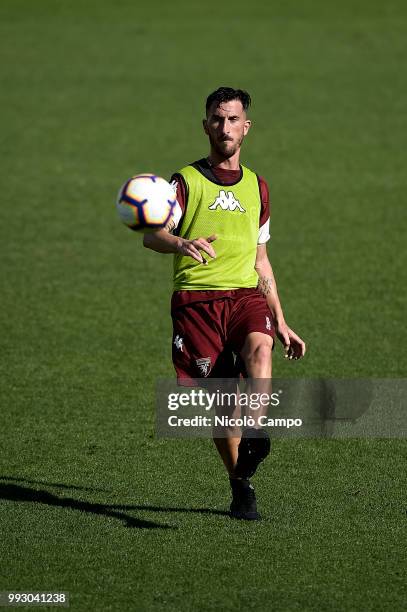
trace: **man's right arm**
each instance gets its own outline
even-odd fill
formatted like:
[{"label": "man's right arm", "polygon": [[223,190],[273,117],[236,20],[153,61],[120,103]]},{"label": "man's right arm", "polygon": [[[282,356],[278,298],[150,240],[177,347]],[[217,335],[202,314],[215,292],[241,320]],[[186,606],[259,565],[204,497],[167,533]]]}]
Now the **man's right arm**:
[{"label": "man's right arm", "polygon": [[179,253],[183,239],[172,234],[166,228],[153,232],[144,234],[143,241],[144,246],[160,253]]},{"label": "man's right arm", "polygon": [[143,242],[144,246],[157,252],[167,254],[171,253],[174,254],[178,253],[185,256],[190,256],[200,263],[207,263],[200,253],[202,250],[212,258],[217,257],[211,244],[216,238],[215,234],[206,239],[201,237],[193,240],[187,240],[181,237],[171,234],[167,228],[144,235]]}]

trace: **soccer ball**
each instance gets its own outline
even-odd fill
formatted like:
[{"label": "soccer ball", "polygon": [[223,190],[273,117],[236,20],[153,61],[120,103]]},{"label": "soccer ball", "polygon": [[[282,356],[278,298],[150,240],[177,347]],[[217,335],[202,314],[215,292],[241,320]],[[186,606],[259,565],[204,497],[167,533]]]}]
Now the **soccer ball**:
[{"label": "soccer ball", "polygon": [[149,232],[158,230],[166,226],[173,213],[176,202],[176,194],[174,188],[164,179],[153,174],[138,174],[130,178],[123,186],[120,190],[116,204],[117,211],[122,222],[131,229],[136,231]]}]

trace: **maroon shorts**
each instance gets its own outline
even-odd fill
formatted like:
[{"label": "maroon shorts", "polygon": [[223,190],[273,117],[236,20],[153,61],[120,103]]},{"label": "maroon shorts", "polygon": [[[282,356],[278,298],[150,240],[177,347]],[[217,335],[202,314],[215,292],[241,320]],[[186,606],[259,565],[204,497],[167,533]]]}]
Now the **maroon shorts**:
[{"label": "maroon shorts", "polygon": [[[274,338],[275,330],[271,314],[264,297],[255,289],[238,289],[223,292],[224,296],[211,299],[211,296],[222,292],[178,292],[173,294],[171,309],[173,324],[172,357],[179,384],[192,384],[197,377],[226,378],[238,376],[244,371],[240,353],[248,334],[252,332],[261,332]],[[201,301],[194,301],[195,295]],[[179,299],[186,295],[186,300]]]}]

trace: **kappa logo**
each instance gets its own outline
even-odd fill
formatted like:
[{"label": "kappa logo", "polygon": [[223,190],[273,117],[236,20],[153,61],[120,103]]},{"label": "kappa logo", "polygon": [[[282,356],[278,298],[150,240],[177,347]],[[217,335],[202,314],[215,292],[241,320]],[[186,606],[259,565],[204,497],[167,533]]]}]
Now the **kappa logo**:
[{"label": "kappa logo", "polygon": [[237,209],[241,212],[246,213],[245,209],[241,206],[240,202],[236,199],[232,191],[225,192],[224,190],[220,190],[219,195],[215,200],[214,203],[209,206],[209,210],[216,210],[219,206],[223,210],[227,210],[234,211]]},{"label": "kappa logo", "polygon": [[183,352],[183,338],[178,335],[176,335],[176,336],[173,343],[176,347],[178,349],[182,352]]},{"label": "kappa logo", "polygon": [[209,357],[205,358],[200,358],[196,360],[196,363],[199,368],[200,372],[202,376],[206,377],[209,375],[211,367],[211,359],[212,358]]},{"label": "kappa logo", "polygon": [[266,328],[267,330],[271,330],[271,322],[269,317],[267,315],[266,318]]}]

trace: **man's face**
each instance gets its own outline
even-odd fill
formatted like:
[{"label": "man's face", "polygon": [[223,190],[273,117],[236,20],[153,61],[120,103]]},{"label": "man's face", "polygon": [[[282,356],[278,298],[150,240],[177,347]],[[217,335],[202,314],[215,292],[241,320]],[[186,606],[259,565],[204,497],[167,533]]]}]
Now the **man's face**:
[{"label": "man's face", "polygon": [[207,118],[203,121],[204,131],[208,135],[212,149],[226,159],[230,158],[237,152],[241,145],[244,138],[248,132],[251,124],[247,117],[239,99],[221,103],[217,107],[215,102],[208,110]]}]

